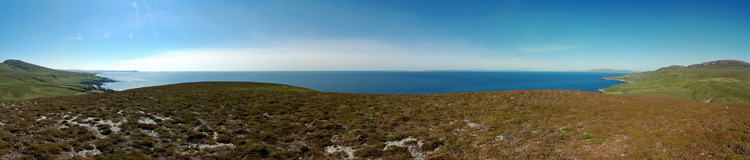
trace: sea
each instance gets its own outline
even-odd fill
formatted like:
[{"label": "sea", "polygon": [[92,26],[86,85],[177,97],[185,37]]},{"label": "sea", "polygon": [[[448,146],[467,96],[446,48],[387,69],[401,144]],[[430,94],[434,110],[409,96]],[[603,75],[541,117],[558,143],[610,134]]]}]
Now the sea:
[{"label": "sea", "polygon": [[215,81],[250,82],[259,82],[283,84],[302,87],[324,92],[376,94],[424,94],[513,90],[546,90],[553,89],[576,90],[594,92],[600,89],[623,83],[618,81],[600,79],[604,77],[621,76],[627,73],[568,72],[540,72],[518,71],[460,71],[418,72],[374,71],[253,71],[231,72],[194,72],[180,71],[178,72],[101,72],[99,76],[114,79],[118,82],[105,83],[103,87],[119,91],[143,87],[155,86],[191,82]]}]

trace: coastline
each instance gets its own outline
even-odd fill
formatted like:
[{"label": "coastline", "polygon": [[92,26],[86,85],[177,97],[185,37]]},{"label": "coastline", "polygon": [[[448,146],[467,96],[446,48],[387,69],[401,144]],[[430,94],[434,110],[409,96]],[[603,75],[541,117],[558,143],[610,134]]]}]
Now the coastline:
[{"label": "coastline", "polygon": [[[125,81],[111,82],[105,82],[103,87],[119,91],[137,88],[189,82],[214,81],[270,82],[305,87],[324,92],[351,93],[382,94],[426,94],[512,90],[527,90],[554,89],[577,90],[598,93],[597,89],[609,87],[621,83],[616,81],[602,81],[601,77],[621,76],[621,73],[560,72],[475,72],[471,71],[463,72],[397,72],[375,71],[359,72],[355,71],[339,72],[254,72],[174,72],[170,74],[156,74],[152,72],[124,73],[109,74],[111,73],[98,74],[99,76]],[[313,81],[303,79],[311,77]]]},{"label": "coastline", "polygon": [[[621,84],[616,84],[619,85],[627,83],[631,83],[630,81],[626,81],[621,79],[617,79],[614,77],[603,77],[600,79],[606,80],[610,80],[622,82]],[[606,94],[606,91],[605,90],[614,86],[616,86],[617,85],[613,85],[613,86],[611,86],[607,88],[603,88],[597,89],[598,92],[604,94]],[[623,77],[628,75],[624,75],[625,76],[617,76],[619,77]],[[629,75],[631,74],[627,74]]]},{"label": "coastline", "polygon": [[100,92],[108,93],[111,92],[115,92],[115,90],[110,89],[102,87],[106,82],[119,82],[105,77],[97,76],[96,73],[88,73],[91,75],[97,78],[95,80],[82,82],[80,84],[89,85],[93,88],[87,88],[87,91]]},{"label": "coastline", "polygon": [[597,91],[603,94],[605,93],[605,92],[604,88],[600,89],[597,89]]},{"label": "coastline", "polygon": [[621,82],[626,83],[631,83],[631,81],[628,81],[620,79],[614,79],[611,77],[604,77],[600,79],[607,80],[612,80]]}]

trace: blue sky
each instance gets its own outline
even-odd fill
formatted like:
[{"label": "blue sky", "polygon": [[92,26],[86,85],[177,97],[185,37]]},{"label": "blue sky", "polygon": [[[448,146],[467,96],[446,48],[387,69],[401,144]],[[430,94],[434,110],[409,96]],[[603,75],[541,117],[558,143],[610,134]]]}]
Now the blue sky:
[{"label": "blue sky", "polygon": [[170,0],[104,1],[98,0],[56,0],[48,1],[0,0],[0,59],[17,59],[57,69],[93,69],[193,71],[320,70],[510,70],[555,71],[583,70],[605,68],[644,71],[675,64],[686,65],[721,59],[750,60],[750,0],[693,1],[689,0],[661,1],[656,0],[532,1],[374,0],[368,1],[332,0],[299,1],[271,0],[204,1]]}]

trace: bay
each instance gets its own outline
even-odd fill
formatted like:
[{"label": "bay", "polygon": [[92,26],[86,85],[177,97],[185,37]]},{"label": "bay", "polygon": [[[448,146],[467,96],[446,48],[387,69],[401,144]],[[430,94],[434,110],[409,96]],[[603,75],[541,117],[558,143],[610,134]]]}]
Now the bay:
[{"label": "bay", "polygon": [[172,84],[190,82],[213,81],[260,82],[284,84],[308,88],[319,91],[329,92],[377,94],[422,94],[511,90],[536,90],[555,89],[576,90],[594,92],[598,89],[611,87],[622,82],[601,79],[602,77],[619,76],[625,75],[625,73],[566,72],[537,72],[503,71],[491,72],[475,71],[437,72],[400,72],[378,71],[250,71],[242,72],[104,72],[98,75],[119,81],[118,82],[106,83],[104,87],[119,91],[136,88]]}]

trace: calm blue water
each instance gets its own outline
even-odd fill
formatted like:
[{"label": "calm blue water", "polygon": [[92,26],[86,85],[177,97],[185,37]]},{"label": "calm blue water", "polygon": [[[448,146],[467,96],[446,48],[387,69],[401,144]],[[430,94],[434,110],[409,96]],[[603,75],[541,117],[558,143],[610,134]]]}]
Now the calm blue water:
[{"label": "calm blue water", "polygon": [[604,77],[626,75],[622,73],[561,72],[408,72],[364,71],[303,71],[297,72],[289,71],[271,72],[106,72],[98,76],[110,78],[121,82],[107,83],[105,87],[116,90],[123,90],[144,87],[188,82],[211,81],[236,81],[277,83],[303,87],[325,92],[384,94],[418,94],[439,93],[516,90],[563,89],[596,92],[597,89],[610,87],[622,82],[600,79]]}]

